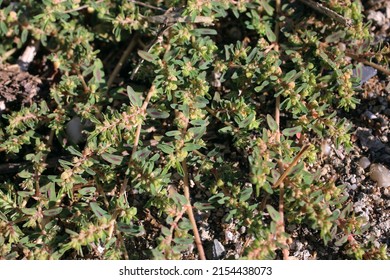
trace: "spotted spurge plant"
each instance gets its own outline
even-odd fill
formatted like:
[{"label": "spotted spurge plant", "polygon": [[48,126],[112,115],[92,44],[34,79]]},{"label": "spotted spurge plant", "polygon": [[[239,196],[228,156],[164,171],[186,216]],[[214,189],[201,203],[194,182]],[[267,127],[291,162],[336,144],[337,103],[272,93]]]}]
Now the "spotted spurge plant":
[{"label": "spotted spurge plant", "polygon": [[[354,214],[346,190],[335,177],[328,181],[321,172],[321,141],[328,138],[338,148],[348,151],[352,148],[349,122],[339,114],[354,109],[359,102],[358,78],[353,77],[352,70],[363,55],[373,51],[368,25],[364,20],[360,1],[320,1],[323,8],[331,11],[330,15],[313,9],[306,1],[215,1],[197,0],[155,1],[89,0],[39,1],[0,1],[1,64],[14,64],[27,45],[37,41],[40,47],[28,71],[42,78],[41,88],[31,104],[11,106],[0,114],[0,259],[152,259],[209,258],[204,247],[208,240],[199,233],[203,222],[208,219],[211,238],[222,239],[222,231],[229,224],[231,232],[240,230],[238,259],[288,259],[292,237],[289,227],[309,228],[325,245],[333,244],[340,247],[340,257],[356,259],[386,259],[386,247],[377,248],[361,241],[367,222]],[[388,64],[388,46],[384,45],[371,57],[379,67]],[[81,128],[79,140],[72,139],[69,126],[72,120]]]}]

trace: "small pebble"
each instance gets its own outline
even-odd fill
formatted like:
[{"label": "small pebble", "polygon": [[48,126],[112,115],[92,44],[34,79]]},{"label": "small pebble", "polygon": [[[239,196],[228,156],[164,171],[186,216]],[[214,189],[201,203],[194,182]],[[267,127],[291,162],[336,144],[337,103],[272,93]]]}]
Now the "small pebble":
[{"label": "small pebble", "polygon": [[226,252],[224,246],[216,239],[214,239],[213,244],[212,250],[213,254],[213,259],[216,260],[222,259],[225,256]]},{"label": "small pebble", "polygon": [[360,158],[358,163],[361,168],[365,169],[370,166],[371,162],[370,161],[367,157],[362,157]]},{"label": "small pebble", "polygon": [[390,170],[389,170],[384,166],[381,164],[372,164],[370,168],[370,177],[373,181],[377,182],[377,186],[381,188],[382,187],[389,187],[390,185]]}]

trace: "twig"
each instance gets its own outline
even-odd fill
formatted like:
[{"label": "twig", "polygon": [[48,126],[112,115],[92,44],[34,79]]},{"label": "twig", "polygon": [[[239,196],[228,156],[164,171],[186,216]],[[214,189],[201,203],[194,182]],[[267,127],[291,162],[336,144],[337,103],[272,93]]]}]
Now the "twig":
[{"label": "twig", "polygon": [[208,113],[209,113],[213,116],[218,120],[227,126],[230,126],[232,128],[233,132],[235,132],[239,131],[239,128],[236,127],[232,124],[228,122],[224,121],[223,121],[219,118],[214,110],[207,106],[205,108]]},{"label": "twig", "polygon": [[[281,183],[279,189],[279,211],[280,219],[278,223],[277,232],[278,236],[282,236],[285,231],[284,216],[284,185],[285,184]],[[277,124],[276,140],[279,144],[279,155],[281,155],[280,140],[280,108],[281,98],[279,94],[276,98],[275,111],[275,120]],[[278,21],[281,11],[281,0],[276,0],[275,7],[276,5],[276,18],[277,18],[275,26],[275,37],[276,35],[275,44],[275,50],[279,52],[279,42],[280,26]],[[282,248],[283,259],[288,261],[289,255],[288,248]],[[283,164],[280,160],[279,165],[279,170],[282,171],[283,169]]]},{"label": "twig", "polygon": [[139,36],[137,32],[132,38],[130,43],[126,49],[123,53],[120,59],[116,65],[114,69],[111,74],[107,83],[107,91],[110,89],[113,82],[120,71],[122,67],[125,62],[136,45],[136,44],[138,41]]},{"label": "twig", "polygon": [[320,3],[316,2],[312,0],[298,0],[300,1],[306,5],[319,12],[333,19],[343,25],[347,27],[351,27],[352,25],[352,20],[348,18],[346,18],[342,16],[330,9],[324,6]]},{"label": "twig", "polygon": [[186,159],[184,159],[182,163],[182,166],[184,175],[183,180],[184,184],[183,189],[184,187],[184,196],[186,197],[187,201],[187,214],[192,226],[194,235],[195,243],[197,247],[199,255],[200,260],[206,260],[205,254],[204,251],[200,237],[195,218],[193,213],[192,206],[190,201],[189,180],[188,169],[186,161]]},{"label": "twig", "polygon": [[[159,30],[152,42],[149,44],[146,50],[148,52],[150,51],[153,46],[157,43],[160,37],[170,26],[168,26],[164,23],[160,29]],[[144,61],[144,59],[141,59],[137,65],[134,69],[130,77],[131,80],[133,80],[136,74]]]},{"label": "twig", "polygon": [[310,146],[308,143],[307,145],[303,146],[300,151],[295,157],[288,167],[282,174],[278,179],[272,186],[272,188],[276,188],[281,184],[282,184],[285,178],[286,178],[293,168],[298,162],[303,155],[304,153]]},{"label": "twig", "polygon": [[346,55],[357,61],[361,62],[366,65],[370,66],[387,75],[390,76],[390,70],[382,66],[375,63],[369,61],[364,58],[363,58],[358,55],[354,54],[350,52],[346,52]]},{"label": "twig", "polygon": [[[133,163],[136,151],[137,151],[140,135],[142,126],[142,122],[140,122],[137,127],[134,140],[132,153],[128,163],[128,169],[130,169]],[[140,109],[141,112],[145,113],[147,107],[151,98],[155,91],[155,85],[152,85],[145,99],[141,108]],[[128,178],[126,175],[120,190],[119,196],[123,195],[126,191],[127,186],[128,182]]]},{"label": "twig", "polygon": [[[181,163],[183,171],[183,191],[187,201],[186,210],[187,208],[187,214],[189,219],[192,226],[194,237],[195,243],[197,247],[198,251],[199,257],[202,260],[206,260],[206,258],[202,243],[200,237],[196,222],[192,208],[190,194],[189,172],[188,170],[187,161],[185,157],[184,159]],[[188,122],[186,122],[186,124],[181,127],[180,130],[183,136],[182,136],[184,139],[184,136],[187,131],[188,126]],[[176,118],[180,118],[179,116],[179,112],[176,108],[175,111],[175,116]],[[176,96],[173,97],[174,104],[177,104]]]}]

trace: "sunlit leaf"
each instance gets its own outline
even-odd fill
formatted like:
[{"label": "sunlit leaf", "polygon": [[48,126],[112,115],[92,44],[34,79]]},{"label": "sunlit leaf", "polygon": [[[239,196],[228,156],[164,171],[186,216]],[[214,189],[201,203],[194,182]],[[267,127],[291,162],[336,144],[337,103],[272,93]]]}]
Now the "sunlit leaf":
[{"label": "sunlit leaf", "polygon": [[92,202],[91,201],[90,206],[94,214],[100,219],[104,217],[106,214],[107,216],[107,212],[100,207],[96,202]]},{"label": "sunlit leaf", "polygon": [[147,52],[142,50],[138,50],[138,55],[143,59],[146,61],[150,62],[154,62],[156,58],[151,54]]},{"label": "sunlit leaf", "polygon": [[158,110],[154,108],[148,108],[147,111],[148,115],[149,115],[154,118],[159,119],[164,119],[169,117],[169,113],[167,112]]},{"label": "sunlit leaf", "polygon": [[110,154],[106,153],[105,153],[101,155],[103,159],[115,165],[120,165],[122,162],[124,157],[119,155]]},{"label": "sunlit leaf", "polygon": [[127,92],[129,99],[133,106],[140,107],[142,106],[142,102],[141,95],[142,97],[141,93],[135,92],[131,86],[127,86]]},{"label": "sunlit leaf", "polygon": [[281,217],[279,212],[274,209],[271,205],[266,205],[267,210],[271,217],[273,221],[277,222],[281,220],[280,219]]},{"label": "sunlit leaf", "polygon": [[282,131],[282,134],[286,136],[293,136],[302,131],[302,127],[300,126],[296,126],[298,127],[287,128]]},{"label": "sunlit leaf", "polygon": [[63,208],[62,207],[58,207],[56,208],[45,210],[43,211],[43,215],[46,216],[50,217],[55,216],[61,213]]},{"label": "sunlit leaf", "polygon": [[278,125],[274,119],[271,115],[267,114],[266,119],[267,119],[267,123],[270,129],[275,132],[276,131],[278,130]]}]

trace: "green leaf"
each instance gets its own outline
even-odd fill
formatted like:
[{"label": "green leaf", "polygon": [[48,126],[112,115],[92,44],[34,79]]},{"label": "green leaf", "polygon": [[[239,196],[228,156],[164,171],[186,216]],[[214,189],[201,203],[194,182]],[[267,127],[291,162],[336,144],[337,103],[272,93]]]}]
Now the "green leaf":
[{"label": "green leaf", "polygon": [[170,231],[167,227],[163,226],[161,228],[161,232],[164,236],[168,237],[166,236],[171,236],[171,232]]},{"label": "green leaf", "polygon": [[174,238],[173,241],[177,244],[181,244],[181,245],[185,244],[186,245],[191,244],[193,243],[193,239],[191,238]]},{"label": "green leaf", "polygon": [[107,215],[107,212],[100,207],[98,205],[96,202],[92,202],[91,201],[90,206],[93,212],[97,217],[99,219],[100,219]]},{"label": "green leaf", "polygon": [[96,189],[95,187],[85,187],[83,188],[78,190],[78,194],[79,193],[84,196],[87,195],[91,195],[95,193]]},{"label": "green leaf", "polygon": [[133,106],[139,107],[143,106],[142,105],[141,93],[139,93],[135,92],[131,86],[127,86],[127,92],[129,99]]},{"label": "green leaf", "polygon": [[120,165],[122,162],[124,157],[122,156],[116,155],[105,153],[101,155],[103,159],[115,165]]},{"label": "green leaf", "polygon": [[162,151],[167,154],[173,154],[174,150],[175,149],[171,146],[166,144],[158,144],[157,147],[158,148]]},{"label": "green leaf", "polygon": [[159,119],[164,119],[169,117],[169,113],[167,112],[158,110],[153,108],[151,108],[147,109],[148,116],[149,115],[154,118]]},{"label": "green leaf", "polygon": [[211,204],[209,203],[205,203],[195,202],[194,205],[195,208],[201,211],[206,210],[211,210],[216,208]]},{"label": "green leaf", "polygon": [[240,128],[244,128],[248,126],[254,119],[255,117],[254,113],[251,114],[246,118],[242,121],[238,123],[239,127]]},{"label": "green leaf", "polygon": [[271,115],[267,114],[267,123],[270,129],[274,132],[278,130],[278,125]]},{"label": "green leaf", "polygon": [[280,221],[281,217],[278,211],[277,211],[270,205],[266,205],[267,210],[271,217],[273,221],[277,222]]},{"label": "green leaf", "polygon": [[23,44],[27,41],[28,33],[29,33],[27,28],[24,28],[21,35],[21,41]]},{"label": "green leaf", "polygon": [[246,61],[247,64],[251,62],[257,53],[258,52],[258,48],[256,47],[252,49],[251,53],[247,56]]},{"label": "green leaf", "polygon": [[35,215],[37,212],[38,211],[34,208],[22,208],[21,210],[24,214],[29,215]]},{"label": "green leaf", "polygon": [[269,6],[268,1],[262,0],[261,1],[261,5],[270,17],[271,16],[272,16],[274,12],[274,8],[270,5]]},{"label": "green leaf", "polygon": [[171,130],[173,131],[169,131],[165,133],[166,136],[171,137],[177,136],[181,135],[181,132],[178,130]]},{"label": "green leaf", "polygon": [[0,219],[1,219],[6,222],[8,222],[8,219],[7,218],[1,210],[0,212]]},{"label": "green leaf", "polygon": [[198,36],[203,35],[216,35],[218,34],[216,30],[212,29],[204,28],[198,28],[194,30],[193,31],[194,35]]},{"label": "green leaf", "polygon": [[117,229],[122,232],[125,233],[135,236],[139,236],[144,234],[145,230],[144,230],[143,226],[140,226],[131,224],[127,224],[119,222],[117,224]]},{"label": "green leaf", "polygon": [[295,69],[290,71],[283,77],[285,78],[281,79],[285,82],[291,82],[294,78],[297,73],[297,71]]},{"label": "green leaf", "polygon": [[43,215],[46,216],[50,217],[55,216],[61,213],[63,208],[62,207],[58,207],[56,208],[45,210],[43,211]]},{"label": "green leaf", "polygon": [[348,238],[348,235],[346,235],[344,236],[334,243],[335,245],[339,247],[343,245],[343,244],[347,242]]},{"label": "green leaf", "polygon": [[267,38],[271,43],[276,41],[276,36],[272,30],[271,30],[270,26],[266,25],[265,26],[266,32],[266,36]]},{"label": "green leaf", "polygon": [[244,202],[248,200],[251,197],[253,190],[252,188],[245,188],[241,193],[239,198],[240,202]]},{"label": "green leaf", "polygon": [[33,195],[34,195],[34,191],[19,191],[17,192],[20,197],[29,197]]},{"label": "green leaf", "polygon": [[137,161],[141,161],[146,159],[150,154],[151,152],[148,148],[144,148],[144,149],[136,151],[133,156],[134,159],[137,159]]},{"label": "green leaf", "polygon": [[81,157],[83,156],[81,152],[77,151],[73,146],[69,146],[67,149],[71,154],[76,156]]},{"label": "green leaf", "polygon": [[9,31],[8,30],[7,25],[2,21],[0,21],[0,29],[4,35],[5,34]]},{"label": "green leaf", "polygon": [[33,174],[26,170],[23,170],[17,174],[20,178],[25,178],[23,179],[31,178],[31,177]]},{"label": "green leaf", "polygon": [[155,62],[156,58],[155,56],[147,52],[142,50],[138,50],[138,52],[137,52],[140,57],[146,61],[151,62]]},{"label": "green leaf", "polygon": [[333,215],[329,217],[328,220],[332,222],[338,219],[340,215],[340,213],[341,213],[339,209],[335,209],[332,214]]},{"label": "green leaf", "polygon": [[265,81],[263,81],[261,85],[254,88],[256,89],[253,89],[257,92],[259,92],[265,88],[269,83],[269,81],[267,80]]},{"label": "green leaf", "polygon": [[201,145],[190,143],[186,143],[184,147],[183,148],[184,151],[190,152],[192,151],[201,149],[202,147]]},{"label": "green leaf", "polygon": [[298,127],[288,128],[284,129],[282,132],[283,135],[286,136],[293,136],[302,131],[302,127],[300,126],[296,126]]},{"label": "green leaf", "polygon": [[193,139],[197,140],[199,139],[205,134],[206,130],[206,126],[202,126],[198,127],[192,127],[187,131],[193,134]]}]

